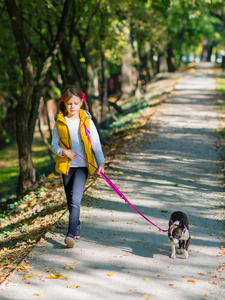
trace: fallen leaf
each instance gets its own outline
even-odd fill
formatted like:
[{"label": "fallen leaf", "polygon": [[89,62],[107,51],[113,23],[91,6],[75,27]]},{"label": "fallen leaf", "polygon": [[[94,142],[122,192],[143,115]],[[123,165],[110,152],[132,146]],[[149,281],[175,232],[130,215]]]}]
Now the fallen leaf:
[{"label": "fallen leaf", "polygon": [[174,284],[169,284],[169,286],[174,286]]},{"label": "fallen leaf", "polygon": [[152,278],[145,278],[142,280],[150,280]]},{"label": "fallen leaf", "polygon": [[52,173],[48,175],[48,179],[51,179],[55,177],[55,175],[56,174]]},{"label": "fallen leaf", "polygon": [[41,296],[41,294],[32,294],[35,296]]},{"label": "fallen leaf", "polygon": [[190,284],[194,285],[196,282],[196,280],[187,280],[188,284]]},{"label": "fallen leaf", "polygon": [[73,261],[75,262],[70,262],[74,264],[77,263],[79,262],[77,261]]},{"label": "fallen leaf", "polygon": [[32,275],[25,275],[24,278],[30,278],[34,277],[39,276],[38,274],[34,274]]},{"label": "fallen leaf", "polygon": [[221,276],[222,275],[218,274],[214,276],[211,277],[213,278],[217,278]]},{"label": "fallen leaf", "polygon": [[136,289],[131,289],[128,291],[136,291]]},{"label": "fallen leaf", "polygon": [[55,274],[51,273],[51,275],[46,278],[53,279],[59,279],[61,277],[62,273],[58,273],[58,272]]},{"label": "fallen leaf", "polygon": [[75,266],[68,265],[64,267],[64,268],[68,270],[69,269],[75,269],[76,267]]},{"label": "fallen leaf", "polygon": [[80,287],[80,285],[76,285],[72,284],[72,285],[67,286],[67,288],[75,289]]},{"label": "fallen leaf", "polygon": [[116,222],[119,220],[116,219],[111,221]]},{"label": "fallen leaf", "polygon": [[209,281],[210,284],[219,285],[221,285],[221,282],[213,281]]},{"label": "fallen leaf", "polygon": [[145,298],[149,296],[149,294],[144,294],[140,297]]},{"label": "fallen leaf", "polygon": [[32,269],[34,268],[30,266],[23,263],[21,265],[16,267],[16,270],[19,271],[29,271],[27,270]]},{"label": "fallen leaf", "polygon": [[108,272],[107,276],[111,277],[115,275],[113,273],[109,273]]},{"label": "fallen leaf", "polygon": [[221,265],[216,269],[220,271],[225,270],[225,265]]}]

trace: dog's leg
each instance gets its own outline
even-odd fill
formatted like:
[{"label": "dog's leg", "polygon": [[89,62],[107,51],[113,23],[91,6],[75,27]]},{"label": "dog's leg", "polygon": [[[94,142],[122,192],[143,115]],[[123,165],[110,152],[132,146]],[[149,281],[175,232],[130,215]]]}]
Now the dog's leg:
[{"label": "dog's leg", "polygon": [[182,258],[187,259],[188,257],[188,250],[190,239],[186,240],[188,241],[184,241],[183,246],[181,249],[183,254]]},{"label": "dog's leg", "polygon": [[182,248],[182,252],[183,254],[182,258],[185,259],[189,258],[188,257],[188,251],[187,250]]},{"label": "dog's leg", "polygon": [[176,258],[176,250],[175,245],[172,241],[171,243],[171,247],[172,253],[171,254],[171,258],[174,259]]}]

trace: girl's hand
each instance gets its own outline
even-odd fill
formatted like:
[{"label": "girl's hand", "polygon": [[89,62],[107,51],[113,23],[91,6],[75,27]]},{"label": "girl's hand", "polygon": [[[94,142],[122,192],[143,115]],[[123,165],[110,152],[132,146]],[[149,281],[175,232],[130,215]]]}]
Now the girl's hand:
[{"label": "girl's hand", "polygon": [[98,171],[97,169],[97,174],[100,175],[100,171],[102,173],[104,173],[105,163],[101,163],[99,166]]},{"label": "girl's hand", "polygon": [[75,150],[69,149],[67,150],[63,150],[62,153],[63,155],[68,157],[69,159],[73,160],[76,156],[77,155]]}]

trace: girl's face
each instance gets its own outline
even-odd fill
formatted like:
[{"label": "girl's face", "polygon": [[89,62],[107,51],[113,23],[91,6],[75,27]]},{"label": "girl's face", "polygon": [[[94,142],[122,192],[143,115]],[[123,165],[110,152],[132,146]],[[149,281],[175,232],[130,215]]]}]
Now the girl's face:
[{"label": "girl's face", "polygon": [[67,103],[65,103],[66,108],[68,112],[68,115],[66,115],[70,118],[78,119],[79,117],[79,111],[82,105],[82,100],[77,96],[72,96]]}]

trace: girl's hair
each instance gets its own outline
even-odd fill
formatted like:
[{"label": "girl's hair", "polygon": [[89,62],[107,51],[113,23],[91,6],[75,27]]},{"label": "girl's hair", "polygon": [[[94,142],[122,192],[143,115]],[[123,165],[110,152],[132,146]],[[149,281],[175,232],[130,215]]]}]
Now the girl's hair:
[{"label": "girl's hair", "polygon": [[[68,112],[66,108],[65,103],[67,103],[70,99],[71,97],[75,96],[79,97],[82,102],[83,100],[83,94],[82,90],[78,87],[73,85],[70,85],[66,87],[63,93],[63,102],[61,99],[58,108],[58,112],[61,111],[65,117],[68,113]],[[86,101],[82,104],[81,108],[88,111],[88,105]]]}]

